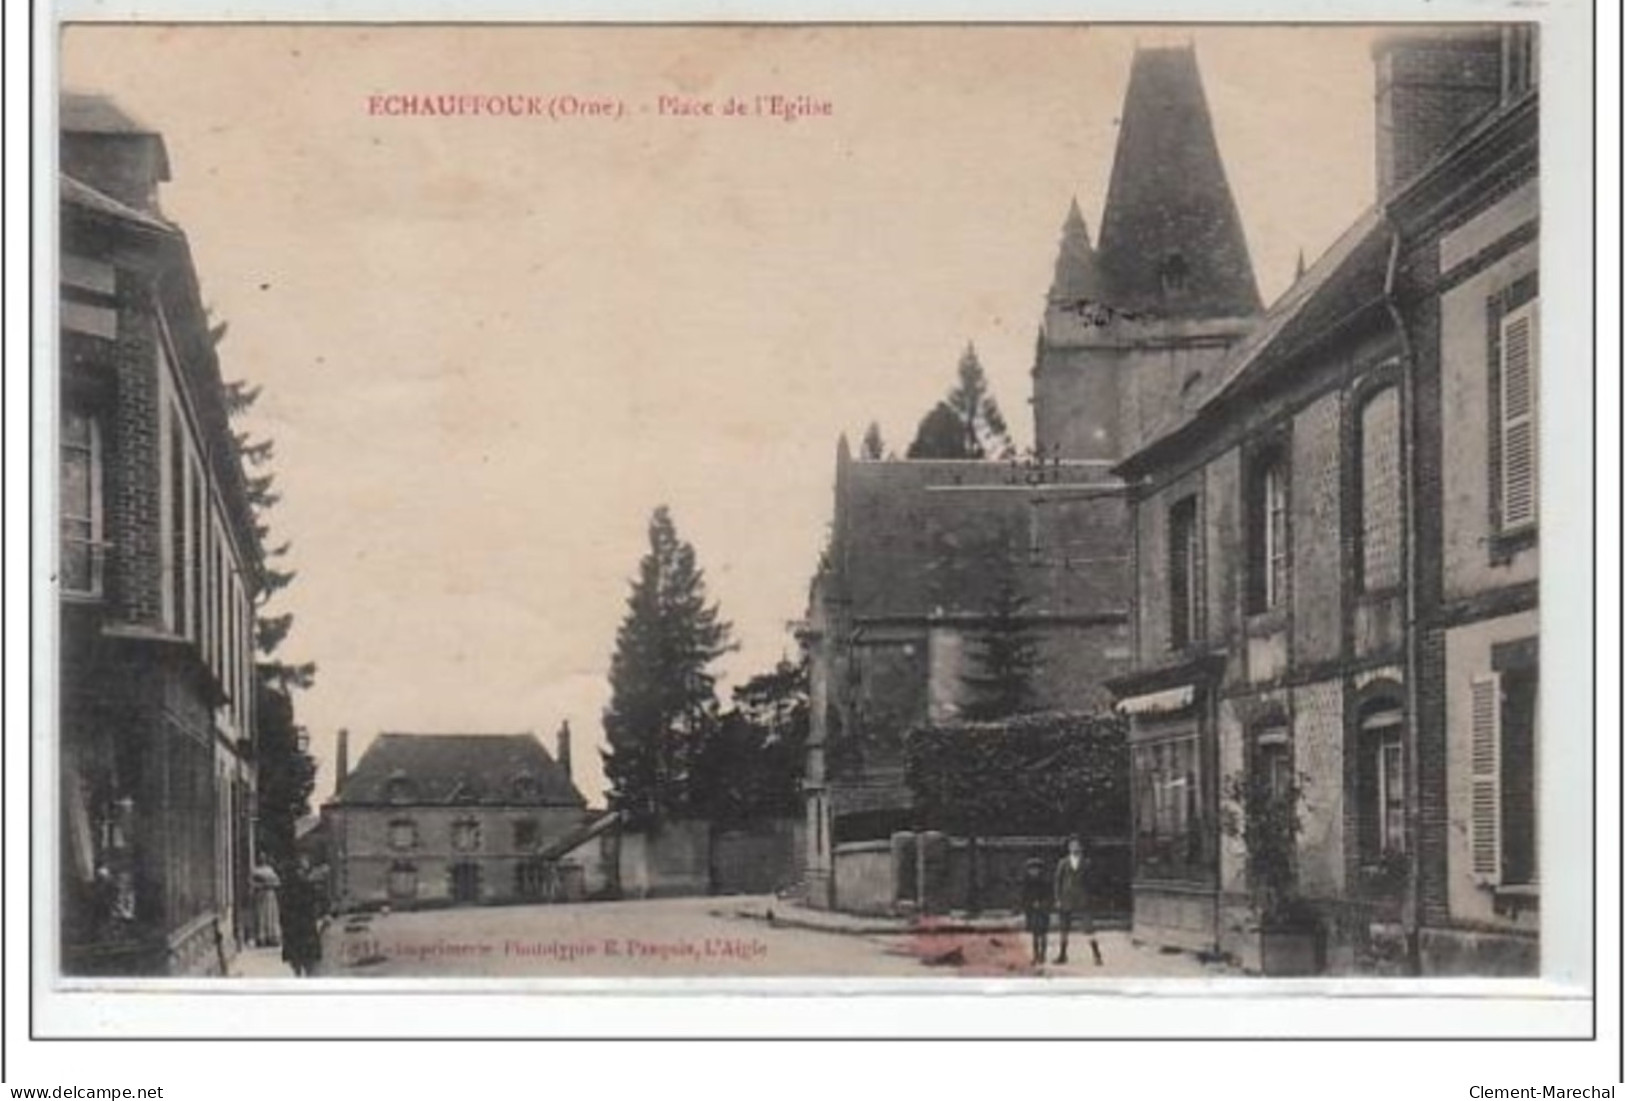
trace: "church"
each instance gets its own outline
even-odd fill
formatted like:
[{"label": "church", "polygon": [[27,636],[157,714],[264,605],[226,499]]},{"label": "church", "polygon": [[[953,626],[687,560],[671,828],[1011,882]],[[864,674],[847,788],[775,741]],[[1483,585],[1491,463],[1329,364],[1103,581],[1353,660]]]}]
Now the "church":
[{"label": "church", "polygon": [[[1035,455],[1028,462],[860,460],[838,447],[831,545],[812,584],[804,637],[812,662],[813,719],[806,776],[808,903],[842,909],[873,905],[883,840],[911,825],[902,749],[910,730],[954,719],[969,703],[966,671],[990,622],[990,593],[1013,574],[1042,657],[1033,688],[1046,710],[1115,710],[1129,725],[1133,936],[1153,944],[1223,954],[1262,973],[1525,974],[1538,971],[1539,878],[1536,839],[1538,632],[1538,97],[1533,29],[1511,25],[1390,32],[1373,45],[1377,195],[1371,207],[1266,310],[1216,138],[1194,46],[1135,49],[1097,242],[1075,202],[1066,217],[1032,367]],[[1257,856],[1233,829],[1232,784],[1260,779],[1300,799],[1285,876],[1312,946],[1272,960],[1259,907]]]},{"label": "church", "polygon": [[1075,201],[1066,215],[1032,367],[1035,451],[1025,460],[854,460],[843,440],[837,452],[832,541],[813,586],[803,636],[812,657],[813,720],[806,774],[809,902],[844,909],[865,886],[853,882],[843,900],[835,847],[877,844],[910,823],[910,796],[903,780],[903,741],[911,728],[959,719],[972,704],[977,642],[986,633],[1001,586],[1018,590],[1022,623],[1035,642],[1034,705],[1051,711],[1100,711],[1112,705],[1107,680],[1130,671],[1132,568],[1129,488],[1113,468],[1180,400],[1187,379],[1214,364],[1248,331],[1262,309],[1237,211],[1228,187],[1192,47],[1140,48],[1133,62],[1098,249]]}]

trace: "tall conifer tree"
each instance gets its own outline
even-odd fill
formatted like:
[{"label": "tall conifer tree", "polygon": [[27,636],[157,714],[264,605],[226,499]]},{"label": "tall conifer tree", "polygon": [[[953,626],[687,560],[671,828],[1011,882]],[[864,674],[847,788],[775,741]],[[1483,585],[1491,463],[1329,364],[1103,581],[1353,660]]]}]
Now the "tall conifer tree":
[{"label": "tall conifer tree", "polygon": [[691,545],[679,539],[668,508],[656,508],[648,529],[649,545],[631,589],[610,667],[611,701],[602,718],[610,749],[603,755],[612,808],[621,811],[635,824],[645,824],[685,812],[689,759],[716,714],[715,679],[709,667],[719,657],[734,648],[730,624],[721,619],[718,606],[708,603],[704,578]]}]

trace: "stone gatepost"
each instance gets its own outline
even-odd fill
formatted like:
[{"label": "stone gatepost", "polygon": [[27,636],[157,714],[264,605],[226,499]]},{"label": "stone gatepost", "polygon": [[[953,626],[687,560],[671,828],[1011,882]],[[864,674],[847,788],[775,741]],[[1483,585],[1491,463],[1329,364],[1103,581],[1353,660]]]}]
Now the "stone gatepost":
[{"label": "stone gatepost", "polygon": [[893,909],[903,913],[914,911],[918,904],[917,857],[917,835],[910,831],[899,831],[892,834],[890,840],[890,850],[893,893]]},{"label": "stone gatepost", "polygon": [[917,901],[921,914],[938,914],[948,911],[950,878],[948,837],[940,831],[930,830],[918,834],[917,859]]}]

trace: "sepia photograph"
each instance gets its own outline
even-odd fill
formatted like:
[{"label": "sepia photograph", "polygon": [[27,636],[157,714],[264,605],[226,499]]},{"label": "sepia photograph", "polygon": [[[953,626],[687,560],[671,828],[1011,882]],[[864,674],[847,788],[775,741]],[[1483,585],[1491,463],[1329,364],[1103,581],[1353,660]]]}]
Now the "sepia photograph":
[{"label": "sepia photograph", "polygon": [[[63,991],[171,979],[284,987],[422,979],[885,979],[1049,984],[1539,978],[1552,972],[1542,881],[1590,879],[1591,853],[1568,864],[1543,815],[1543,769],[1590,754],[1591,729],[1542,721],[1542,487],[1566,429],[1542,413],[1541,25],[1503,22],[1370,24],[641,24],[64,23],[58,37],[56,351],[48,365],[50,492],[53,727],[43,743],[47,981]],[[1569,390],[1589,384],[1589,362],[1559,359]]]}]

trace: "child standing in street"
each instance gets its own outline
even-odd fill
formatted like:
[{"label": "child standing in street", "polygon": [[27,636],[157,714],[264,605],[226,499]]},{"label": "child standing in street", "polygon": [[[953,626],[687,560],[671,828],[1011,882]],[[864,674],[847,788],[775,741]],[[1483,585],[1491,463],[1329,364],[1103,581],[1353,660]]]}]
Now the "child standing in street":
[{"label": "child standing in street", "polygon": [[1045,873],[1043,861],[1033,857],[1025,863],[1022,884],[1021,901],[1026,927],[1032,937],[1032,962],[1038,965],[1047,961],[1047,935],[1050,921],[1051,895],[1050,884]]}]

